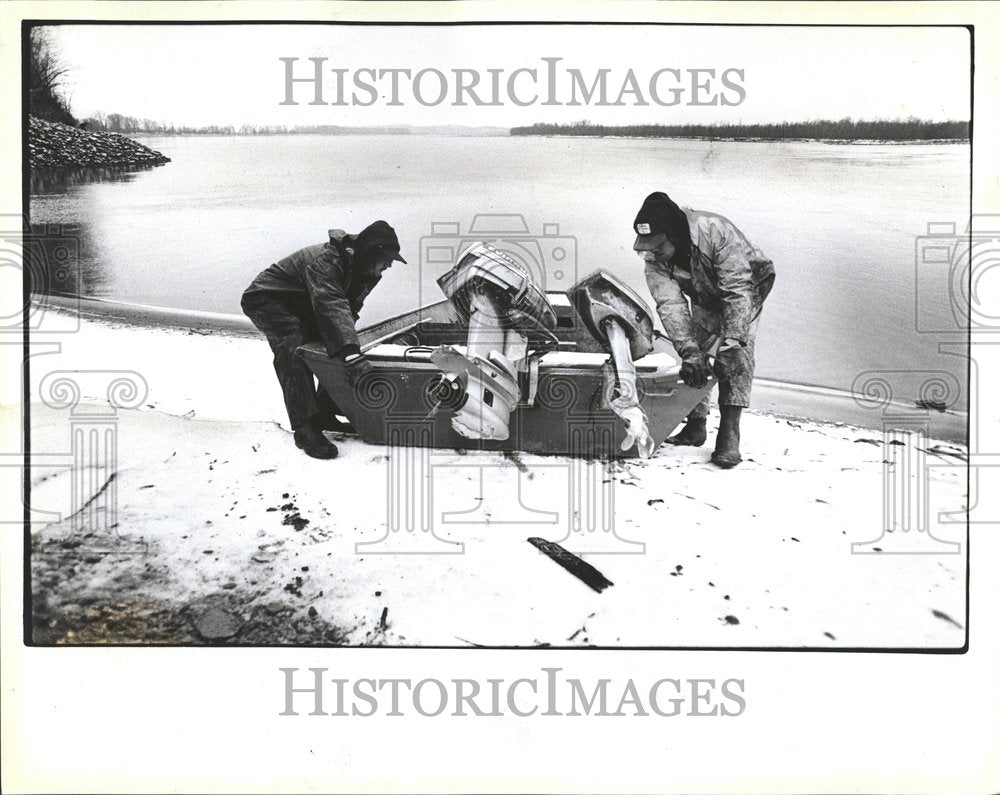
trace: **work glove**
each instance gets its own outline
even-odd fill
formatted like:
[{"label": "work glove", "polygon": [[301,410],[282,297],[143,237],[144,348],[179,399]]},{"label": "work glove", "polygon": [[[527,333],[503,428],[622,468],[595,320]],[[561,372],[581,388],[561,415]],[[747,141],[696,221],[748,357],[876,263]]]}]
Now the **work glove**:
[{"label": "work glove", "polygon": [[357,384],[364,376],[374,370],[374,368],[368,359],[362,354],[353,354],[344,358],[344,362],[346,369],[346,375],[348,382],[353,385]]},{"label": "work glove", "polygon": [[681,379],[688,385],[697,389],[703,388],[707,383],[710,371],[707,355],[699,350],[683,357],[680,372]]}]

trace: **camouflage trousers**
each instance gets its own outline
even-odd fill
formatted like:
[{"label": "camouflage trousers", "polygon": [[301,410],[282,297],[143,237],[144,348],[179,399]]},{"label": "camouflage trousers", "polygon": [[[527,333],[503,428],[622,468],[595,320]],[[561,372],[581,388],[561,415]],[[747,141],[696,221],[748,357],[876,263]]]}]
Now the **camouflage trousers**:
[{"label": "camouflage trousers", "polygon": [[307,342],[317,341],[320,337],[315,315],[307,300],[279,299],[265,302],[244,299],[242,306],[244,312],[259,330],[264,333],[274,355],[273,364],[282,393],[291,428],[295,430],[318,415],[324,417],[341,413],[324,388],[316,386],[314,375],[296,351],[298,347]]},{"label": "camouflage trousers", "polygon": [[[751,390],[755,366],[754,350],[756,332],[759,324],[760,310],[756,314],[748,329],[746,346],[738,349],[725,378],[719,380],[719,406],[749,407]],[[713,337],[721,333],[721,314],[703,311],[696,311],[692,324],[695,340],[703,350],[707,349]],[[710,391],[689,414],[687,419],[703,419],[708,417]]]}]

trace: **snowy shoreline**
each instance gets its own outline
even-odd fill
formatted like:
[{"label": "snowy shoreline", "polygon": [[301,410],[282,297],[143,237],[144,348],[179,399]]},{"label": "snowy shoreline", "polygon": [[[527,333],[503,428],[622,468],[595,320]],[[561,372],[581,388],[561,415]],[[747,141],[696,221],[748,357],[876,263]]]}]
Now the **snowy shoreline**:
[{"label": "snowy shoreline", "polygon": [[[64,518],[31,525],[34,639],[40,643],[185,643],[437,646],[961,648],[965,637],[965,525],[941,525],[935,517],[965,505],[965,447],[910,435],[891,441],[869,431],[749,412],[743,430],[744,463],[728,472],[708,464],[710,449],[661,447],[650,461],[587,462],[555,456],[509,455],[444,450],[432,452],[433,533],[389,531],[400,518],[397,494],[387,487],[400,453],[340,435],[341,458],[316,462],[296,450],[286,429],[267,346],[258,339],[193,330],[133,327],[84,317],[58,353],[35,359],[31,372],[31,446],[52,458],[32,466],[32,508],[59,512]],[[117,457],[113,470],[91,470],[86,493],[76,495],[97,527],[75,527],[70,442],[78,413],[92,417],[109,392],[106,382],[86,378],[112,369],[137,381],[130,408],[112,413]],[[934,536],[963,544],[959,555],[892,555],[903,542],[930,540],[927,533],[883,533],[883,475],[918,453],[928,462],[929,506]],[[542,536],[585,558],[615,584],[602,593],[592,591],[527,543],[527,537]],[[44,390],[46,377],[69,372],[81,380],[76,408],[60,408]],[[574,503],[582,482],[590,497]]]}]

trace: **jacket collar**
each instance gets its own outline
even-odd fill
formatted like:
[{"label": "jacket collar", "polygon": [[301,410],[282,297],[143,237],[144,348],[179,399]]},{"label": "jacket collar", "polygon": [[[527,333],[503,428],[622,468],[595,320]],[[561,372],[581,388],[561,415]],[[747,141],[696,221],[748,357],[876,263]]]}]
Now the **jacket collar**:
[{"label": "jacket collar", "polygon": [[351,235],[340,229],[330,229],[328,233],[330,243],[336,248],[339,253],[349,255],[353,261],[354,252],[354,247],[355,236]]}]

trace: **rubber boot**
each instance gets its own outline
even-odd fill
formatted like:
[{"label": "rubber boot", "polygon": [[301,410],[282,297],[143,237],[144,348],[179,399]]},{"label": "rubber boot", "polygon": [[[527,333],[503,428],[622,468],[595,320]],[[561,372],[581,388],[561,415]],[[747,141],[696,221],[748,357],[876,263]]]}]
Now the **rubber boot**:
[{"label": "rubber boot", "polygon": [[342,433],[350,435],[358,435],[358,431],[349,421],[345,422],[341,421],[335,416],[331,416],[322,418],[322,430]]},{"label": "rubber boot", "polygon": [[335,416],[323,416],[320,422],[320,430],[329,431],[333,431],[336,433],[343,433],[350,434],[354,436],[358,436],[358,429],[351,425],[350,420],[343,422]]},{"label": "rubber boot", "polygon": [[317,406],[321,430],[338,432],[357,435],[357,431],[348,419],[346,423],[338,419],[338,415],[343,415],[343,412],[332,399],[323,387],[319,387],[317,394]]},{"label": "rubber boot", "polygon": [[319,415],[315,415],[308,421],[294,431],[295,445],[311,457],[319,459],[332,459],[337,457],[338,453],[337,447],[323,436]]},{"label": "rubber boot", "polygon": [[738,406],[720,406],[721,416],[715,450],[711,457],[712,463],[721,468],[733,468],[742,461],[739,448],[740,440],[740,430],[739,426],[742,408]]},{"label": "rubber boot", "polygon": [[691,446],[700,447],[707,441],[706,418],[689,418],[680,432],[673,436],[666,439],[667,444],[683,446]]}]

